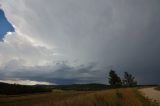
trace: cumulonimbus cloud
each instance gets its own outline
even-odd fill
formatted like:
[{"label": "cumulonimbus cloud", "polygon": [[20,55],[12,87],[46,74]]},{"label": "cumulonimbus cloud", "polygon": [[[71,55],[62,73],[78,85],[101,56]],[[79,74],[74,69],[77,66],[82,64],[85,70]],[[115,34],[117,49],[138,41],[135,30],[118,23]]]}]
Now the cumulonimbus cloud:
[{"label": "cumulonimbus cloud", "polygon": [[[15,32],[5,36],[4,41],[0,43],[0,60],[1,58],[0,65],[4,69],[8,68],[27,67],[47,66],[54,65],[57,63],[67,61],[68,67],[75,67],[74,69],[82,64],[96,63],[95,69],[103,70],[101,73],[108,71],[108,67],[112,66],[120,72],[128,70],[137,75],[137,76],[141,82],[145,82],[146,79],[150,79],[149,82],[157,82],[159,70],[160,68],[158,64],[160,59],[159,56],[160,50],[159,46],[160,37],[158,36],[160,24],[159,1],[141,0],[103,0],[99,1],[93,0],[27,0],[1,0],[2,9],[5,11],[6,16],[11,23],[11,24],[15,26]],[[150,76],[148,75],[141,77],[142,73],[149,73],[154,70],[155,74]],[[65,76],[65,73],[60,75]],[[62,73],[62,70],[58,71]]]}]

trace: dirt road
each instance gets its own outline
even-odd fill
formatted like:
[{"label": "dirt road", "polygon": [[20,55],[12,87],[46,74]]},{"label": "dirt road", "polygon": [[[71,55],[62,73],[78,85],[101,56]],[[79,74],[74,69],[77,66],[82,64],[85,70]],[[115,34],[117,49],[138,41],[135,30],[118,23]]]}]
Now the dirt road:
[{"label": "dirt road", "polygon": [[154,87],[150,87],[152,88],[143,88],[139,90],[147,97],[152,100],[156,100],[158,104],[159,103],[160,105],[160,91],[154,89]]}]

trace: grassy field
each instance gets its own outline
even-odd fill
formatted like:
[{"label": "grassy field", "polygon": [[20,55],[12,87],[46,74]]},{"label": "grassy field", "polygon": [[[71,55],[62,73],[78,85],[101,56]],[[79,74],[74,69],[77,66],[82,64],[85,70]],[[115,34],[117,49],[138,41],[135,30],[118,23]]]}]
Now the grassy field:
[{"label": "grassy field", "polygon": [[160,91],[160,86],[156,87],[155,89]]},{"label": "grassy field", "polygon": [[66,91],[54,90],[54,91],[50,93],[38,94],[29,95],[13,96],[0,96],[0,106],[158,106],[155,104],[150,102],[140,94],[136,88],[124,88],[122,89],[115,89],[100,91]]}]

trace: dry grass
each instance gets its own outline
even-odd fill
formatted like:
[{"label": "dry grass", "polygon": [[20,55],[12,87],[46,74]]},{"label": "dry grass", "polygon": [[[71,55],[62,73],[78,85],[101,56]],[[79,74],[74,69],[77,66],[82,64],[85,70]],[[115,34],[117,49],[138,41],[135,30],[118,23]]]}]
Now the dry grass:
[{"label": "dry grass", "polygon": [[42,94],[31,95],[17,96],[12,97],[4,96],[0,96],[0,106],[157,106],[153,104],[152,104],[138,92],[136,88],[127,88],[123,89],[115,89],[103,91],[94,91],[90,92],[80,91],[53,91],[52,93]]},{"label": "dry grass", "polygon": [[155,89],[160,91],[160,86],[156,87]]}]

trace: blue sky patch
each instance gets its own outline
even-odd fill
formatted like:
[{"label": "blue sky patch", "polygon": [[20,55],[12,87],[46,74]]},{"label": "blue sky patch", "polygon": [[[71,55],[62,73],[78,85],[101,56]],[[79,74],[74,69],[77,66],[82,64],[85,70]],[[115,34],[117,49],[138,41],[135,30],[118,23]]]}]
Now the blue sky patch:
[{"label": "blue sky patch", "polygon": [[10,22],[9,24],[9,22],[5,16],[4,12],[1,8],[0,10],[0,41],[2,41],[6,33],[7,35],[7,32],[14,32],[15,31],[14,28]]}]

